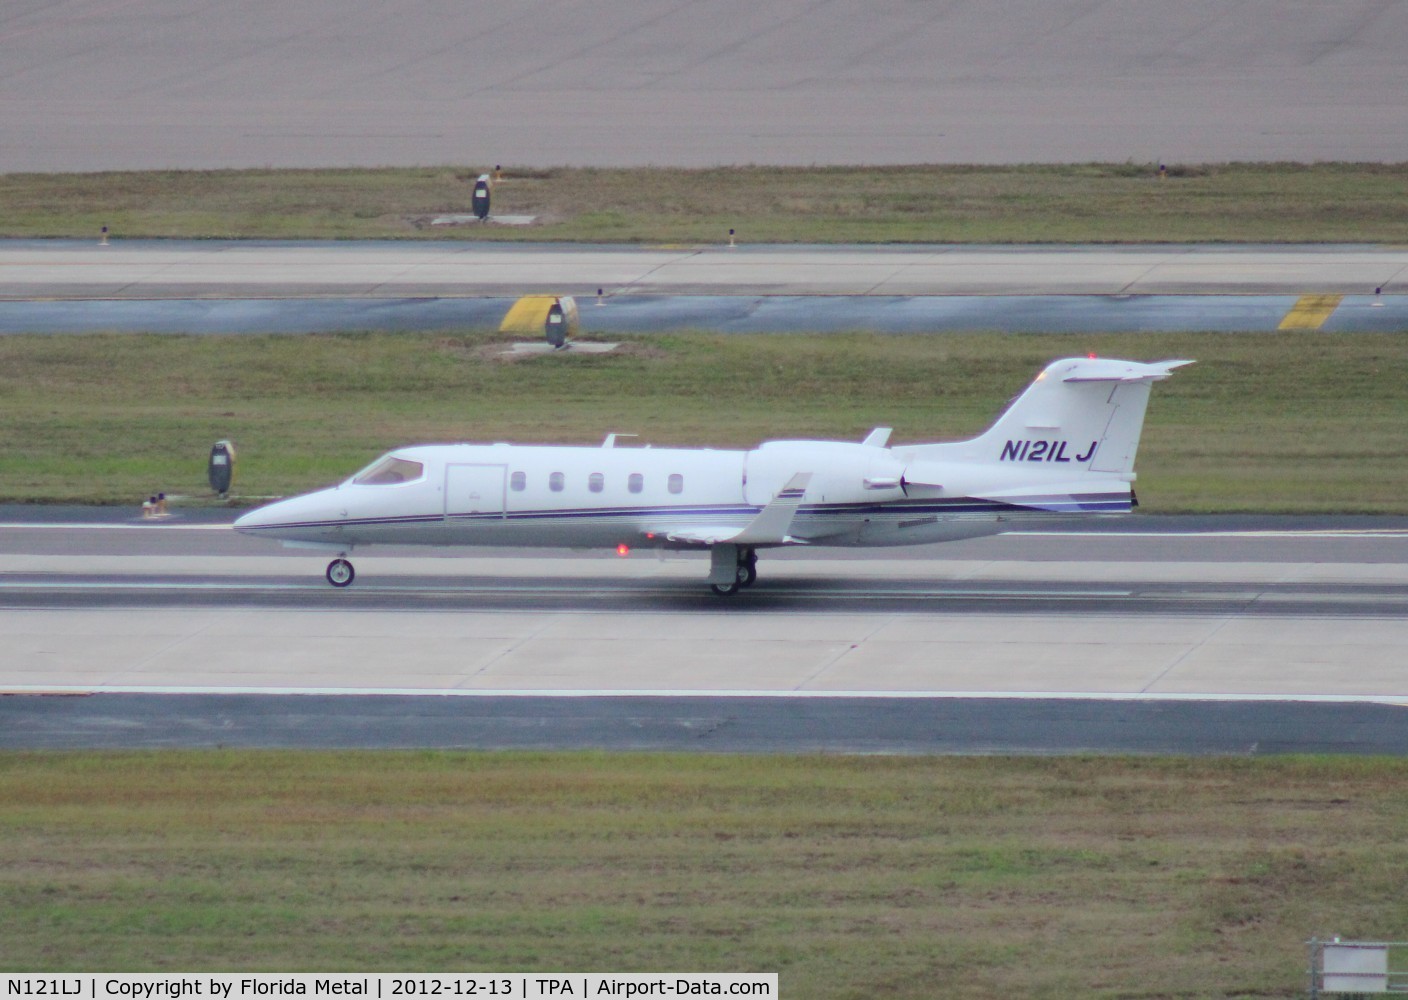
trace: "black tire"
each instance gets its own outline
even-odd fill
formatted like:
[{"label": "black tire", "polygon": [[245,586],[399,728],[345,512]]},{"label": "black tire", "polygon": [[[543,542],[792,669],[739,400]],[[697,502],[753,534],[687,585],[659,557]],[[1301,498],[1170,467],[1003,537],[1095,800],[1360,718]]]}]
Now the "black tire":
[{"label": "black tire", "polygon": [[738,583],[731,584],[711,584],[710,586],[713,593],[718,596],[735,596],[740,588]]},{"label": "black tire", "polygon": [[355,578],[355,571],[351,563],[345,559],[339,558],[329,563],[326,572],[326,578],[333,587],[344,588],[350,585]]}]

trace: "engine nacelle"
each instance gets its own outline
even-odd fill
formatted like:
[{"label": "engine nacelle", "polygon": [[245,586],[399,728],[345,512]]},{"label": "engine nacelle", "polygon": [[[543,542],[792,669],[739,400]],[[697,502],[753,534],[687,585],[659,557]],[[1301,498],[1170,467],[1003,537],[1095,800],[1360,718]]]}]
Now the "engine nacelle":
[{"label": "engine nacelle", "polygon": [[749,503],[763,505],[770,501],[795,473],[810,472],[812,477],[803,503],[862,503],[892,500],[903,495],[904,467],[888,449],[853,442],[803,441],[769,441],[747,454],[745,465],[745,494]]}]

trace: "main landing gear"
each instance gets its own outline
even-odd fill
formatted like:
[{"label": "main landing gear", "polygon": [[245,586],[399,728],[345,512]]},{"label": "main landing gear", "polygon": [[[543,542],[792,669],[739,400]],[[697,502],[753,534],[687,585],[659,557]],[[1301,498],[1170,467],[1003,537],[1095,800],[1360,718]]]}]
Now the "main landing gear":
[{"label": "main landing gear", "polygon": [[741,589],[754,585],[757,578],[757,556],[754,548],[729,545],[716,545],[711,552],[711,564],[710,583],[712,592],[719,596],[733,596]]},{"label": "main landing gear", "polygon": [[355,571],[351,563],[342,556],[329,563],[326,572],[326,578],[333,587],[344,588],[350,585],[355,578]]}]

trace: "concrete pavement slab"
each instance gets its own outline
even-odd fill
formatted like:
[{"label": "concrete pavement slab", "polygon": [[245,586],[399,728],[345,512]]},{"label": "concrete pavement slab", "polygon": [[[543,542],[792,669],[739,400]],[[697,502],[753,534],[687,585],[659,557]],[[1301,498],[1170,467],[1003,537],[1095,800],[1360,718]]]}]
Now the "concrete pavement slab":
[{"label": "concrete pavement slab", "polygon": [[0,297],[19,299],[74,294],[98,298],[191,297],[193,288],[217,289],[225,296],[297,295],[392,296],[432,290],[451,296],[517,295],[544,290],[591,295],[600,286],[610,294],[730,295],[749,294],[883,296],[1099,294],[1103,295],[1372,293],[1377,286],[1391,289],[1408,274],[1408,247],[1143,245],[1101,250],[1078,246],[761,246],[734,251],[722,246],[667,250],[628,246],[366,243],[263,243],[134,241],[103,247],[69,240],[0,242]]},{"label": "concrete pavement slab", "polygon": [[617,690],[794,690],[812,673],[851,647],[847,643],[821,641],[732,642],[724,631],[709,642],[682,643],[664,639],[636,640],[535,639],[505,653],[484,670],[466,679],[466,687],[506,690],[574,690],[595,688],[606,675]]},{"label": "concrete pavement slab", "polygon": [[775,643],[800,641],[819,642],[860,642],[879,627],[873,615],[775,615],[728,617],[724,624],[715,614],[684,614],[664,612],[630,617],[560,613],[543,622],[537,637],[556,640],[654,641],[664,634],[682,645],[697,641],[718,641]]},{"label": "concrete pavement slab", "polygon": [[1401,641],[1392,645],[1360,644],[1349,649],[1337,644],[1306,645],[1293,643],[1257,644],[1207,643],[1191,651],[1175,668],[1159,678],[1149,689],[1157,693],[1192,693],[1213,691],[1226,694],[1289,695],[1321,694],[1330,690],[1346,695],[1395,694],[1408,699],[1408,662],[1405,658],[1405,644]]},{"label": "concrete pavement slab", "polygon": [[[955,614],[803,616],[810,634],[799,638],[796,615],[752,614],[746,633],[733,615],[644,615],[659,628],[653,637],[636,616],[540,612],[444,614],[441,628],[416,627],[430,617],[419,613],[379,613],[370,629],[356,612],[204,611],[188,619],[166,610],[0,612],[0,626],[11,639],[0,657],[0,690],[135,687],[217,689],[642,691],[995,692],[1303,696],[1408,696],[1408,627],[1402,620],[1322,619],[1245,620],[1219,615],[1154,615],[1120,620],[1094,638],[1078,618],[1017,612],[983,617]],[[868,632],[855,626],[865,616],[874,623]],[[675,635],[681,620],[690,623],[686,635]]]},{"label": "concrete pavement slab", "polygon": [[870,638],[875,643],[957,643],[975,645],[994,645],[1010,643],[1047,643],[1057,646],[1074,641],[1093,641],[1101,637],[1113,642],[1155,646],[1175,645],[1186,649],[1205,641],[1225,624],[1221,619],[1202,617],[1083,615],[1076,622],[1065,616],[925,616],[897,615],[886,620]]},{"label": "concrete pavement slab", "polygon": [[1160,668],[1183,655],[1184,648],[1168,644],[1117,641],[1103,642],[1069,641],[1058,643],[1013,640],[1005,642],[891,642],[875,640],[853,649],[809,682],[808,689],[839,691],[872,690],[916,690],[954,692],[1054,692],[1087,691],[1134,693],[1141,691]]},{"label": "concrete pavement slab", "polygon": [[1091,5],[1069,0],[1011,0],[995,18],[991,5],[971,0],[936,5],[884,0],[864,5],[729,1],[665,6],[603,0],[546,0],[529,8],[473,0],[458,4],[385,5],[365,0],[310,0],[173,6],[158,0],[18,4],[0,31],[2,171],[293,166],[492,164],[672,165],[1071,162],[1398,161],[1408,126],[1404,50],[1408,17],[1402,5],[1359,0],[1299,5],[1292,18],[1276,0],[1250,0],[1233,10],[1214,3]]}]

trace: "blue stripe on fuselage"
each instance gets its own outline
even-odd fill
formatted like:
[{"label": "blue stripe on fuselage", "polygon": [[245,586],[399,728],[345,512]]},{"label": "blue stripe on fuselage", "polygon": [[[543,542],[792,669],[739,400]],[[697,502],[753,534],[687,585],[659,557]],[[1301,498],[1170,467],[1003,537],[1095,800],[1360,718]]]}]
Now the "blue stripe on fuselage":
[{"label": "blue stripe on fuselage", "polygon": [[[340,519],[251,526],[250,531],[269,530],[344,528],[463,522],[500,523],[562,522],[575,523],[647,518],[657,522],[671,522],[751,518],[764,509],[758,506],[729,504],[714,506],[671,507],[667,506],[557,509],[397,516]],[[1042,513],[1128,512],[1132,509],[1130,497],[1106,494],[1079,494],[1075,495],[1036,495],[1021,499],[992,500],[964,498],[800,505],[796,517],[830,519],[851,517],[880,518],[911,518],[916,516],[1011,513],[1025,512]]]}]

